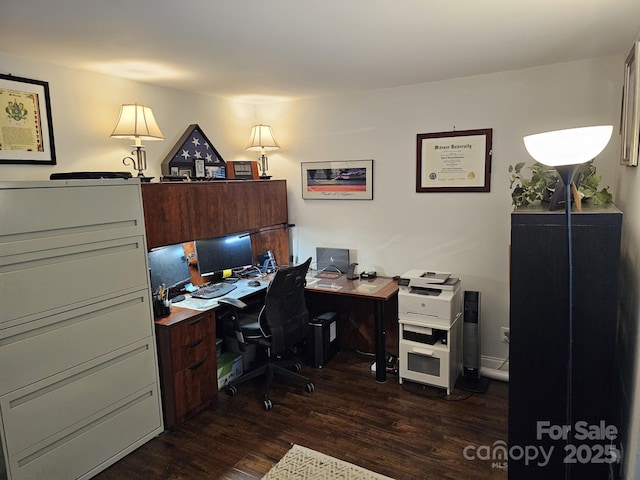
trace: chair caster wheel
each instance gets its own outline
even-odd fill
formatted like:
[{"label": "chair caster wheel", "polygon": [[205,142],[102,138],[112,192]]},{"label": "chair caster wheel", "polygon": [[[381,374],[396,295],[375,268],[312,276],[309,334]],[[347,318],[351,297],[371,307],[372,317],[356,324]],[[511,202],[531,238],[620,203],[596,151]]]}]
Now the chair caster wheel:
[{"label": "chair caster wheel", "polygon": [[267,411],[271,410],[273,407],[271,400],[267,399],[263,402],[264,409]]},{"label": "chair caster wheel", "polygon": [[238,389],[234,386],[233,386],[226,388],[226,392],[228,396],[233,396],[236,394],[237,390]]},{"label": "chair caster wheel", "polygon": [[314,387],[313,383],[310,382],[306,384],[305,388],[306,392],[311,393],[314,391]]},{"label": "chair caster wheel", "polygon": [[293,366],[293,371],[298,372],[300,372],[302,369],[302,365],[299,363],[295,363]]}]

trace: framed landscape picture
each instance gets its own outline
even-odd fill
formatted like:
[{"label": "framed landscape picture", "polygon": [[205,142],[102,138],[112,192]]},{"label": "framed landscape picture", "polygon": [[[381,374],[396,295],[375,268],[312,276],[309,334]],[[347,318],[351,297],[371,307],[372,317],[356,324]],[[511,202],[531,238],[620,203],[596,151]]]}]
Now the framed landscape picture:
[{"label": "framed landscape picture", "polygon": [[349,200],[373,200],[373,160],[354,160],[350,161],[306,162],[301,163],[302,187],[302,199]]}]

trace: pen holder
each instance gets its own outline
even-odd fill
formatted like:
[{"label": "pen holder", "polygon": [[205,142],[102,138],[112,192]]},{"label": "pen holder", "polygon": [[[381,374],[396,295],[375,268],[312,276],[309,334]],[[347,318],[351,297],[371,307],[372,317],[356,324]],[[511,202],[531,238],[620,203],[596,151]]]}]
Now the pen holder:
[{"label": "pen holder", "polygon": [[169,315],[171,311],[171,300],[166,301],[157,299],[154,299],[153,304],[154,313],[155,317],[164,317]]}]

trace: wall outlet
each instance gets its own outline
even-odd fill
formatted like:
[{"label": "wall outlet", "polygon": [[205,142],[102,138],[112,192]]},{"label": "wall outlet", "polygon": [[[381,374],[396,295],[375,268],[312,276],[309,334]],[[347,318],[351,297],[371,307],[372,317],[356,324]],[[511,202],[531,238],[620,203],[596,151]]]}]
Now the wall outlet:
[{"label": "wall outlet", "polygon": [[500,336],[500,342],[503,343],[509,343],[510,337],[510,331],[509,327],[501,327]]}]

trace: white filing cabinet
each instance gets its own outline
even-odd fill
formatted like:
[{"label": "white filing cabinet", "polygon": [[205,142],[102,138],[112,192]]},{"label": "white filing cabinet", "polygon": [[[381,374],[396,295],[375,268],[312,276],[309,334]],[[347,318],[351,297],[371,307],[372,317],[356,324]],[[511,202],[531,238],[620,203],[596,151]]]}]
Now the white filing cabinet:
[{"label": "white filing cabinet", "polygon": [[0,416],[1,437],[0,479],[57,479],[90,478],[147,441],[163,430],[140,185],[138,179],[110,180],[71,180],[44,182],[0,182],[0,291],[2,299],[0,322]]}]

